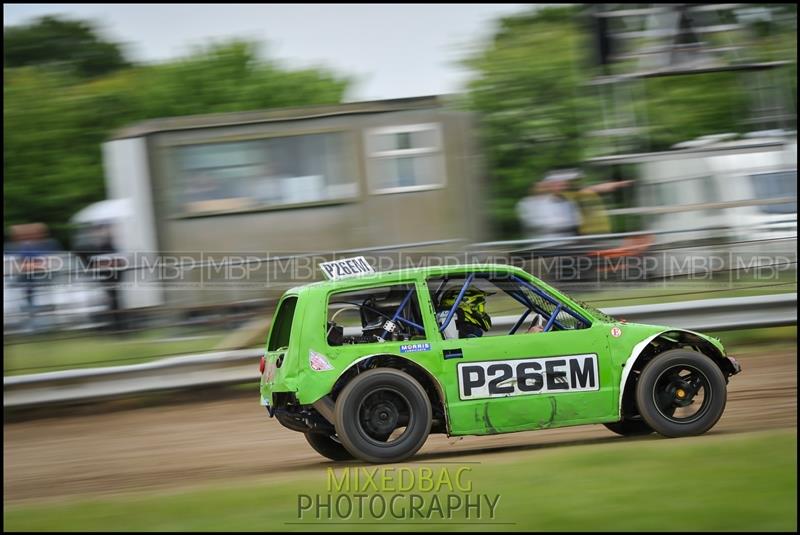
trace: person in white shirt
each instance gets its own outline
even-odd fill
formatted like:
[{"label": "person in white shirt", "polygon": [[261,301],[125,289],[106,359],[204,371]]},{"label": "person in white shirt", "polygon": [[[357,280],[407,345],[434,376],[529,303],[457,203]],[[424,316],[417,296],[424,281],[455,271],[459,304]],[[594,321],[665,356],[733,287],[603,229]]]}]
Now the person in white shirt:
[{"label": "person in white shirt", "polygon": [[531,188],[531,195],[527,196],[520,200],[516,207],[518,216],[526,233],[531,238],[567,238],[577,235],[581,222],[581,216],[579,207],[562,193],[568,189],[571,181],[581,177],[580,171],[570,169],[550,173],[541,181]]}]

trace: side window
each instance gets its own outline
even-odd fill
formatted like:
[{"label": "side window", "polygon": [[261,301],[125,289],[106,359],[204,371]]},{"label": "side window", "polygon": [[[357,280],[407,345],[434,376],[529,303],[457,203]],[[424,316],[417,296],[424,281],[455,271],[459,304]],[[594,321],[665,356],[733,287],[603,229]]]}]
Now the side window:
[{"label": "side window", "polygon": [[428,286],[442,337],[446,339],[543,333],[555,331],[581,329],[589,326],[586,320],[540,288],[512,276],[498,276],[487,274],[473,274],[428,279]]},{"label": "side window", "polygon": [[443,186],[445,181],[444,155],[440,125],[436,123],[377,128],[366,132],[366,146],[370,178],[373,193],[389,193]]},{"label": "side window", "polygon": [[[750,178],[757,199],[776,199],[786,197],[796,197],[797,183],[797,170],[788,170],[786,171],[762,173],[751,175]],[[783,214],[794,213],[798,210],[796,200],[792,202],[760,205],[759,208],[763,213],[774,214]]]},{"label": "side window", "polygon": [[350,151],[354,150],[343,132],[330,132],[277,137],[257,140],[208,143],[174,147],[170,149],[174,180],[171,186],[177,212],[187,214],[209,213],[231,211],[351,198],[359,192],[348,163]]},{"label": "side window", "polygon": [[353,344],[378,343],[390,341],[424,340],[425,336],[422,317],[420,312],[416,289],[413,284],[401,284],[332,294],[328,300],[327,314],[326,337],[330,346]]},{"label": "side window", "polygon": [[297,301],[297,297],[288,297],[283,300],[278,309],[274,319],[267,350],[272,351],[288,346],[289,342],[292,324]]}]

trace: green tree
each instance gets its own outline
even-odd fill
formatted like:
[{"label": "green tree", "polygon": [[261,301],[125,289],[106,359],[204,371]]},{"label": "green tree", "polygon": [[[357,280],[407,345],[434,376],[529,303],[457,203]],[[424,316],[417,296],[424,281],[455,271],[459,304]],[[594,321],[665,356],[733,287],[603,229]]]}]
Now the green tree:
[{"label": "green tree", "polygon": [[484,148],[490,172],[491,213],[498,232],[505,235],[512,234],[517,228],[516,204],[534,182],[551,169],[578,166],[582,158],[583,118],[592,102],[580,93],[579,88],[588,77],[581,67],[585,44],[576,19],[577,11],[573,6],[543,9],[501,19],[493,40],[487,48],[465,62],[477,74],[469,84],[469,106],[479,114]]},{"label": "green tree", "polygon": [[103,75],[129,66],[120,45],[103,39],[91,23],[84,21],[67,19],[56,16],[47,16],[36,19],[29,24],[4,28],[4,61],[6,67],[17,67],[37,65],[65,66],[79,76],[92,77]]},{"label": "green tree", "polygon": [[41,66],[4,69],[4,225],[36,221],[46,222],[63,243],[68,243],[69,218],[86,205],[106,198],[101,146],[114,131],[130,123],[150,118],[295,106],[340,103],[350,80],[320,69],[290,70],[262,58],[255,43],[233,41],[219,44],[195,52],[184,58],[156,65],[126,68],[98,78],[80,80],[62,70]]},{"label": "green tree", "polygon": [[[497,234],[512,236],[519,230],[515,205],[531,186],[553,168],[579,167],[585,159],[597,155],[609,140],[589,134],[603,127],[603,108],[609,103],[589,81],[600,73],[592,64],[595,44],[581,6],[561,6],[534,10],[499,19],[491,43],[464,62],[475,74],[468,86],[467,106],[478,113],[482,121],[481,132],[490,172],[491,212]],[[622,104],[637,114],[647,133],[628,139],[624,150],[664,150],[679,142],[707,134],[751,131],[754,125],[748,119],[752,98],[745,74],[724,73],[656,78],[641,82],[644,90]],[[751,47],[747,50],[757,60],[789,59],[795,62],[788,67],[790,93],[796,92],[796,8],[784,6],[774,12],[769,30],[750,31]]]}]

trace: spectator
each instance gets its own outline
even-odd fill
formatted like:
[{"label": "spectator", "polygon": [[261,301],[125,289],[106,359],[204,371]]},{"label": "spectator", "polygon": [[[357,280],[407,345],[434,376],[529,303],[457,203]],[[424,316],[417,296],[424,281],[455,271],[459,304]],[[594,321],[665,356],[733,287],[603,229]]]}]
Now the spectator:
[{"label": "spectator", "polygon": [[633,184],[631,180],[607,182],[580,188],[578,184],[583,175],[579,170],[569,169],[550,173],[543,180],[532,187],[531,191],[534,195],[523,198],[517,206],[518,215],[527,231],[537,233],[536,237],[548,238],[571,237],[577,235],[603,234],[612,232],[611,224],[600,195]]},{"label": "spectator", "polygon": [[576,203],[565,194],[569,188],[570,182],[580,175],[574,170],[549,173],[543,180],[531,187],[530,195],[522,199],[517,206],[517,212],[524,228],[534,238],[554,238],[571,237],[577,234],[581,223],[580,211]]},{"label": "spectator", "polygon": [[122,259],[113,243],[112,230],[112,224],[98,224],[83,232],[76,251],[83,261],[88,263],[88,267],[93,270],[95,278],[105,289],[109,299],[110,311],[110,325],[111,329],[118,332],[127,329],[127,324],[122,305],[121,307],[119,286],[121,281],[121,273],[119,269],[123,264]]},{"label": "spectator", "polygon": [[19,274],[17,281],[24,290],[27,310],[29,315],[31,329],[35,331],[37,327],[36,308],[36,294],[39,287],[47,281],[48,262],[47,257],[62,250],[60,244],[49,236],[49,231],[46,225],[42,223],[31,223],[33,224],[16,225],[11,228],[12,242],[9,253],[15,255],[18,259]]}]

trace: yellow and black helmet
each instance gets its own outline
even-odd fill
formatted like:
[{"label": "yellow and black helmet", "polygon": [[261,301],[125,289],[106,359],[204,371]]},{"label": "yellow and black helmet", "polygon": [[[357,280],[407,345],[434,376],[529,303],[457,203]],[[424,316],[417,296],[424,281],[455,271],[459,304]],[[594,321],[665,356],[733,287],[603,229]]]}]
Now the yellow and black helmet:
[{"label": "yellow and black helmet", "polygon": [[[488,331],[492,326],[491,318],[485,311],[486,296],[491,295],[491,293],[485,292],[471,285],[465,293],[458,307],[457,311],[459,320],[477,327],[484,331]],[[457,297],[460,292],[461,288],[454,288],[449,290],[442,296],[441,303],[442,308],[451,308]]]}]

